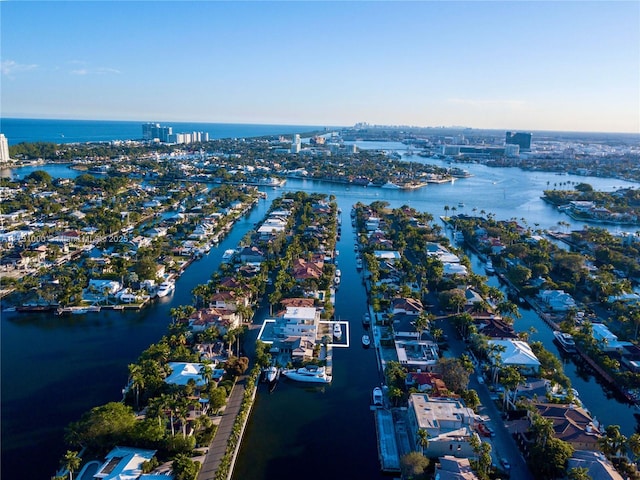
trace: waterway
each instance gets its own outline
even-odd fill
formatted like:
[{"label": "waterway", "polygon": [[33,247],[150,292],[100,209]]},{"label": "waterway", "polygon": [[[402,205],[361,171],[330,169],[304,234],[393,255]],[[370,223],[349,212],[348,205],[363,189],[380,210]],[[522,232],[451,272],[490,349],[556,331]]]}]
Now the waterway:
[{"label": "waterway", "polygon": [[[273,198],[282,192],[300,190],[334,195],[343,212],[343,223],[339,262],[343,280],[336,296],[336,313],[339,319],[350,322],[350,348],[335,350],[333,383],[323,388],[307,388],[283,380],[272,394],[259,394],[249,425],[234,478],[286,478],[303,475],[307,478],[333,477],[338,467],[342,478],[380,477],[372,413],[369,409],[371,389],[380,382],[373,348],[365,351],[360,344],[362,329],[360,319],[366,308],[366,295],[355,267],[354,240],[348,214],[355,202],[386,201],[393,207],[407,205],[433,214],[435,218],[446,213],[444,206],[450,207],[449,213],[493,213],[497,219],[523,218],[530,227],[561,230],[581,229],[584,223],[574,221],[541,200],[543,189],[566,187],[566,182],[589,183],[597,190],[609,191],[622,187],[639,188],[639,184],[619,180],[525,171],[515,168],[501,169],[472,164],[462,166],[474,176],[445,184],[431,184],[422,189],[409,191],[359,187],[291,178],[282,189],[267,189],[269,199],[261,202],[237,224],[219,246],[189,268],[178,280],[174,294],[138,312],[102,312],[94,316],[66,319],[44,314],[1,313],[1,460],[4,478],[50,478],[63,452],[64,427],[92,407],[121,399],[121,390],[127,378],[127,368],[149,344],[156,342],[167,331],[169,308],[191,302],[191,289],[208,279],[218,267],[224,250],[235,247],[244,234],[263,218]],[[605,424],[620,424],[625,435],[632,433],[637,423],[630,408],[603,392],[596,380],[568,362],[565,369],[588,409]],[[549,350],[558,353],[548,327],[532,311],[522,310],[523,317],[516,322],[518,332],[533,326],[538,330],[531,339],[542,340]],[[63,166],[27,167],[47,170],[54,177],[73,177],[80,173]],[[439,163],[419,157],[410,157],[414,161]],[[23,177],[27,172],[22,169],[10,173]],[[39,461],[24,461],[36,455]],[[625,229],[610,227],[613,232]]]}]

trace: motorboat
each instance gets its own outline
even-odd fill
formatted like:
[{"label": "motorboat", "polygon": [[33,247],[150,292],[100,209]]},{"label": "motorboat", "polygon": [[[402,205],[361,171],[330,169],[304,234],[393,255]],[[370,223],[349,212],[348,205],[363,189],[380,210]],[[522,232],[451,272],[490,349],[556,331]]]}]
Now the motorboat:
[{"label": "motorboat", "polygon": [[485,265],[485,271],[487,274],[491,274],[495,273],[495,270],[492,263],[491,259],[488,259]]},{"label": "motorboat", "polygon": [[288,379],[301,382],[312,383],[322,383],[326,384],[332,382],[332,376],[327,374],[325,367],[313,365],[308,365],[308,366],[296,369],[286,369],[281,372]]},{"label": "motorboat", "polygon": [[366,313],[363,315],[362,322],[364,326],[369,326],[371,323],[371,319],[369,313]]},{"label": "motorboat", "polygon": [[341,281],[341,277],[340,276],[336,276],[334,279],[334,285],[337,286],[339,285]]},{"label": "motorboat", "polygon": [[341,277],[341,271],[340,269],[336,269],[335,274],[336,277]]},{"label": "motorboat", "polygon": [[343,333],[342,330],[340,323],[335,323],[333,327],[333,335],[338,339],[340,339],[341,338]]},{"label": "motorboat", "polygon": [[278,378],[279,374],[279,370],[276,366],[272,365],[265,369],[265,381],[269,383],[275,382]]},{"label": "motorboat", "polygon": [[167,280],[160,284],[156,293],[158,297],[164,297],[172,293],[175,289],[175,282]]},{"label": "motorboat", "polygon": [[280,375],[280,369],[274,365],[272,365],[264,369],[264,382],[268,385],[269,393],[273,392],[278,382]]},{"label": "motorboat", "polygon": [[357,258],[356,261],[356,267],[359,271],[360,270],[363,268],[363,263],[361,258]]},{"label": "motorboat", "polygon": [[372,394],[374,407],[375,406],[383,406],[383,392],[381,388],[379,387],[375,387]]},{"label": "motorboat", "polygon": [[371,341],[369,336],[367,334],[363,334],[362,337],[362,343],[364,347],[366,347],[370,346]]},{"label": "motorboat", "polygon": [[571,353],[576,351],[576,345],[572,335],[570,334],[555,330],[553,333],[555,338],[560,345],[566,352]]}]

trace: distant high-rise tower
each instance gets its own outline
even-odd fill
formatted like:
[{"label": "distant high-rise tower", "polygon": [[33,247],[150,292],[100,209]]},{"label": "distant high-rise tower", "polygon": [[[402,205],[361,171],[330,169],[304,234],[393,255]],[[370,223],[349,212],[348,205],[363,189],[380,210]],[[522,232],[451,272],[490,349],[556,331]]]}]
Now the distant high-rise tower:
[{"label": "distant high-rise tower", "polygon": [[295,134],[292,141],[291,152],[292,153],[299,153],[301,148],[301,139],[299,134]]},{"label": "distant high-rise tower", "polygon": [[3,163],[8,162],[11,160],[9,154],[8,142],[6,137],[5,136],[5,135],[0,133],[0,163]]},{"label": "distant high-rise tower", "polygon": [[519,145],[521,151],[529,151],[531,147],[531,141],[532,135],[531,133],[513,132],[508,131],[506,134],[506,138],[505,143],[510,144]]}]

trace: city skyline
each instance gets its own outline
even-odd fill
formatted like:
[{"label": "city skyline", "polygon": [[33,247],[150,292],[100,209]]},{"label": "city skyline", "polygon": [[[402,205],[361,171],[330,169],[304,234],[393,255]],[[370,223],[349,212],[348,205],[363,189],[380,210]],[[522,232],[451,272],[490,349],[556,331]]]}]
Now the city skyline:
[{"label": "city skyline", "polygon": [[238,2],[212,1],[186,2],[89,2],[0,2],[2,52],[1,117],[54,118],[345,126],[363,122],[380,125],[447,126],[530,131],[640,132],[640,2],[494,2],[396,1]]}]

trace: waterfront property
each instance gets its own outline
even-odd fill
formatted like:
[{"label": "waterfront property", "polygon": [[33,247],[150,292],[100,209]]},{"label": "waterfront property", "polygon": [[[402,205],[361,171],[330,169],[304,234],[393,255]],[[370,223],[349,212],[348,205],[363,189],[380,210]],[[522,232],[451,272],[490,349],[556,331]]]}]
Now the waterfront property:
[{"label": "waterfront property", "polygon": [[432,457],[437,457],[445,455],[452,455],[456,457],[465,457],[469,458],[473,456],[472,437],[478,437],[473,428],[475,422],[476,414],[472,409],[465,407],[460,400],[449,398],[432,398],[426,394],[413,393],[409,396],[407,418],[408,416],[408,432],[416,450],[420,450],[418,432],[422,430],[426,432],[428,440],[428,445],[424,451],[425,455]]}]

